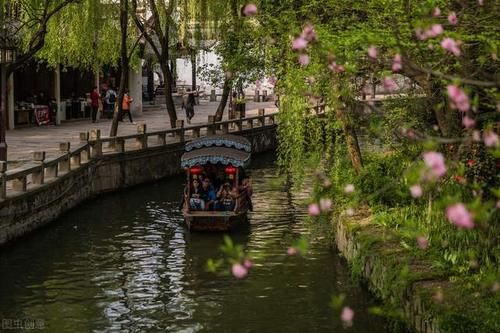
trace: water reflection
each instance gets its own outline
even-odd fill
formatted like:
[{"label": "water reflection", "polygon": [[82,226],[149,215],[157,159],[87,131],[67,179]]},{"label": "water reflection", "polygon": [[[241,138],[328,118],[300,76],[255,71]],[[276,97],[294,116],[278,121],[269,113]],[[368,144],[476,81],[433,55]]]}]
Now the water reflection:
[{"label": "water reflection", "polygon": [[[46,320],[47,332],[233,332],[343,332],[384,332],[381,320],[365,313],[371,299],[350,279],[348,271],[328,245],[328,227],[308,220],[303,202],[308,196],[307,188],[292,191],[279,182],[271,160],[261,156],[257,161],[264,161],[252,170],[255,190],[254,205],[255,211],[251,214],[249,230],[232,235],[234,241],[245,245],[245,249],[257,264],[245,281],[237,281],[228,275],[217,277],[205,271],[206,260],[221,256],[219,248],[223,240],[220,234],[189,234],[183,227],[177,201],[182,190],[182,178],[137,188],[130,191],[99,198],[66,215],[58,222],[0,253],[0,318],[41,318]],[[356,311],[354,327],[344,331],[338,317],[328,306],[331,294],[345,293],[350,306]],[[301,234],[311,240],[310,252],[304,257],[287,257],[285,251]]]}]

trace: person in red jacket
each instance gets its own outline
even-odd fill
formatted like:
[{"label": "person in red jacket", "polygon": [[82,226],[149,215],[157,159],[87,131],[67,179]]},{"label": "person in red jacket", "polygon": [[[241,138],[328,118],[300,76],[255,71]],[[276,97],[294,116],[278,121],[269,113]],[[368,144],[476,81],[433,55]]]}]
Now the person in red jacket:
[{"label": "person in red jacket", "polygon": [[91,104],[92,114],[92,122],[94,123],[96,122],[97,114],[99,107],[99,101],[101,96],[100,95],[96,86],[94,86],[90,95]]}]

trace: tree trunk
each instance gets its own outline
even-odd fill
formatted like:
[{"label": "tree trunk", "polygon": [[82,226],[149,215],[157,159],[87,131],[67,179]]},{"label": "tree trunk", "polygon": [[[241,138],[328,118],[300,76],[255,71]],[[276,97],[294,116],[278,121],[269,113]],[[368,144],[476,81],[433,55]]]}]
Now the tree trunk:
[{"label": "tree trunk", "polygon": [[177,117],[176,110],[172,94],[173,92],[173,78],[169,68],[166,62],[162,62],[161,68],[165,81],[165,93],[167,112],[168,112],[171,128],[175,128],[176,126]]},{"label": "tree trunk", "polygon": [[121,38],[121,70],[120,85],[118,95],[117,104],[115,104],[114,112],[113,116],[112,125],[110,131],[110,137],[117,137],[119,118],[122,111],[122,106],[123,98],[126,86],[127,78],[129,70],[129,65],[127,45],[128,12],[128,0],[120,0],[120,16]]},{"label": "tree trunk", "polygon": [[222,121],[224,110],[228,101],[231,90],[231,83],[227,78],[224,82],[223,92],[222,95],[221,100],[218,107],[216,111],[215,118],[216,121]]},{"label": "tree trunk", "polygon": [[196,56],[196,52],[197,51],[193,50],[191,52],[191,56],[192,74],[192,91],[196,91],[197,89],[197,84],[196,77],[197,71]]},{"label": "tree trunk", "polygon": [[0,161],[7,161],[7,146],[6,139],[7,117],[7,97],[6,99],[7,92],[6,85],[7,87],[6,70],[3,70],[0,64]]},{"label": "tree trunk", "polygon": [[351,120],[345,109],[341,107],[337,111],[337,117],[340,121],[342,125],[344,133],[349,154],[351,159],[352,165],[356,173],[359,174],[363,166],[362,157],[360,149],[356,132]]},{"label": "tree trunk", "polygon": [[151,60],[148,60],[147,65],[147,86],[148,94],[150,101],[154,101],[154,94],[155,90],[154,85],[154,72],[153,65]]}]

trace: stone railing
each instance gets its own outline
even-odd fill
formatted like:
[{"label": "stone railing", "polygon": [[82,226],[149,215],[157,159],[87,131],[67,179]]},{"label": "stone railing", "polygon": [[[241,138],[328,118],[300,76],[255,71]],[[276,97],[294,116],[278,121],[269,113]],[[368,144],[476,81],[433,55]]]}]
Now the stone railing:
[{"label": "stone railing", "polygon": [[75,170],[88,163],[93,159],[107,155],[128,153],[132,151],[136,152],[150,148],[182,143],[194,138],[208,135],[223,134],[274,125],[278,112],[266,114],[264,109],[260,109],[257,116],[216,122],[214,116],[209,116],[206,124],[191,126],[184,126],[184,121],[177,120],[177,128],[153,132],[147,132],[146,124],[137,125],[137,134],[114,137],[101,137],[100,130],[80,133],[80,144],[74,150],[69,142],[59,143],[61,155],[54,159],[46,160],[46,152],[33,152],[33,158],[31,163],[17,169],[7,170],[7,162],[0,162],[0,203],[5,200],[39,188],[45,184],[57,179]]}]

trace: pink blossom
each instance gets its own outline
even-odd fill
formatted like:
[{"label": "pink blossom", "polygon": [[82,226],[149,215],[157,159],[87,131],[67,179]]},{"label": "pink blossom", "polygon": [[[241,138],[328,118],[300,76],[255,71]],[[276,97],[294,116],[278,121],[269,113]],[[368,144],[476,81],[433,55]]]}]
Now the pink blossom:
[{"label": "pink blossom", "polygon": [[482,141],[481,140],[481,134],[479,130],[474,130],[472,136],[473,141],[478,142]]},{"label": "pink blossom", "polygon": [[344,325],[348,326],[352,326],[352,321],[354,317],[354,311],[349,307],[347,306],[342,309],[341,315],[340,317]]},{"label": "pink blossom", "polygon": [[417,236],[417,244],[419,248],[424,250],[428,248],[429,242],[427,238],[423,236],[419,236],[418,238]]},{"label": "pink blossom", "polygon": [[383,85],[385,89],[389,91],[393,91],[397,89],[398,87],[396,83],[392,77],[391,77],[387,76],[389,77],[384,77],[383,81]]},{"label": "pink blossom", "polygon": [[307,66],[310,62],[310,57],[306,54],[300,54],[298,60],[300,65],[303,66]]},{"label": "pink blossom", "polygon": [[255,4],[251,3],[252,4],[247,4],[243,7],[243,11],[242,11],[244,16],[248,16],[248,17],[256,15],[258,11],[257,8],[257,6]]},{"label": "pink blossom", "polygon": [[243,266],[247,269],[249,269],[253,267],[254,266],[253,262],[249,259],[245,259],[243,263]]},{"label": "pink blossom", "polygon": [[344,193],[346,194],[350,194],[354,192],[355,190],[355,189],[354,185],[350,184],[349,184],[344,187]]},{"label": "pink blossom", "polygon": [[304,27],[300,37],[304,39],[309,42],[312,42],[317,40],[317,35],[312,25],[309,24]]},{"label": "pink blossom", "polygon": [[320,213],[320,209],[318,205],[319,204],[313,203],[309,205],[308,210],[309,215],[314,216],[319,216],[321,212]]},{"label": "pink blossom", "polygon": [[340,65],[333,61],[328,66],[328,68],[332,71],[334,71],[338,73],[344,72],[345,70],[344,66]]},{"label": "pink blossom", "polygon": [[467,116],[465,116],[464,118],[463,116],[462,122],[463,126],[468,129],[474,127],[475,125],[475,120]]},{"label": "pink blossom", "polygon": [[423,192],[423,191],[420,185],[414,185],[410,187],[410,192],[412,197],[415,198],[420,198],[422,196]]},{"label": "pink blossom", "polygon": [[427,152],[426,151],[423,155],[424,162],[426,166],[430,169],[431,173],[431,175],[438,178],[443,176],[445,175],[447,170],[446,166],[444,162],[444,158],[442,154],[437,152],[431,151]]},{"label": "pink blossom", "polygon": [[450,24],[455,25],[458,23],[458,19],[456,14],[453,10],[452,12],[450,12],[448,16],[448,20]]},{"label": "pink blossom", "polygon": [[485,5],[484,4],[484,0],[478,0],[478,4],[481,6]]},{"label": "pink blossom", "polygon": [[320,198],[320,208],[322,212],[326,212],[330,211],[331,207],[332,207],[332,203],[331,199],[326,198],[322,198],[321,200]]},{"label": "pink blossom", "polygon": [[402,68],[402,59],[400,54],[396,54],[393,59],[392,67],[392,71],[397,72],[401,70]]},{"label": "pink blossom", "polygon": [[415,30],[415,34],[418,39],[423,41],[423,40],[427,39],[427,35],[426,34],[421,28],[416,28]]},{"label": "pink blossom", "polygon": [[448,96],[452,102],[452,106],[463,112],[467,112],[470,108],[470,104],[468,96],[465,93],[462,89],[455,85],[448,85],[447,90]]},{"label": "pink blossom", "polygon": [[295,39],[292,44],[292,49],[295,50],[301,50],[307,48],[308,44],[308,41],[301,37],[299,37]]},{"label": "pink blossom", "polygon": [[238,279],[242,279],[246,277],[248,273],[248,270],[242,265],[237,263],[232,265],[232,273],[234,277]]},{"label": "pink blossom", "polygon": [[499,138],[497,134],[491,130],[489,130],[485,132],[483,138],[484,142],[487,147],[497,147],[499,144]]},{"label": "pink blossom", "polygon": [[441,24],[434,24],[429,31],[428,34],[431,37],[436,37],[442,34],[444,30],[443,29]]},{"label": "pink blossom", "polygon": [[459,43],[454,40],[454,39],[447,37],[443,39],[440,44],[443,49],[448,51],[456,56],[460,56],[461,52],[460,48],[459,47]]},{"label": "pink blossom", "polygon": [[270,76],[268,79],[269,84],[273,85],[274,86],[275,86],[277,82],[277,78],[274,76]]},{"label": "pink blossom", "polygon": [[341,65],[337,65],[336,70],[337,73],[340,73],[345,71],[345,70],[344,66]]},{"label": "pink blossom", "polygon": [[298,254],[298,250],[294,247],[289,247],[287,250],[287,255],[292,256],[294,256]]},{"label": "pink blossom", "polygon": [[447,207],[446,212],[447,217],[450,221],[452,223],[459,228],[470,229],[474,228],[474,224],[472,216],[465,206],[461,203],[458,203],[451,206]]},{"label": "pink blossom", "polygon": [[433,14],[431,14],[435,17],[439,17],[441,15],[441,11],[439,7],[435,7],[433,11]]},{"label": "pink blossom", "polygon": [[259,80],[258,79],[255,83],[256,89],[259,90],[261,89],[261,81]]},{"label": "pink blossom", "polygon": [[376,59],[378,54],[378,51],[376,47],[372,45],[372,46],[369,47],[368,52],[369,57],[373,59]]}]

